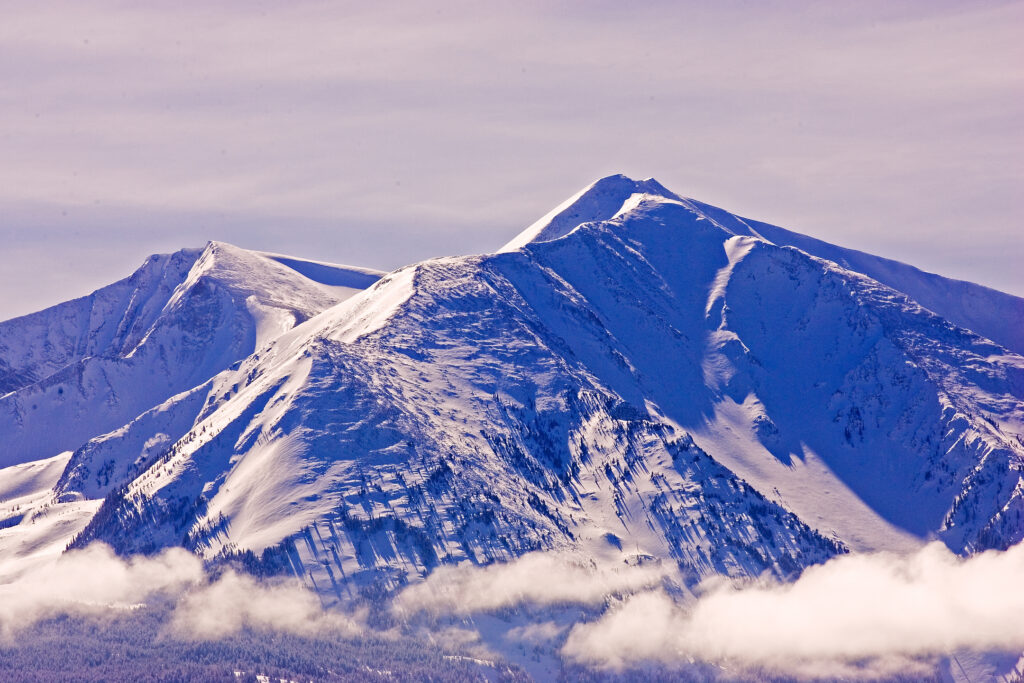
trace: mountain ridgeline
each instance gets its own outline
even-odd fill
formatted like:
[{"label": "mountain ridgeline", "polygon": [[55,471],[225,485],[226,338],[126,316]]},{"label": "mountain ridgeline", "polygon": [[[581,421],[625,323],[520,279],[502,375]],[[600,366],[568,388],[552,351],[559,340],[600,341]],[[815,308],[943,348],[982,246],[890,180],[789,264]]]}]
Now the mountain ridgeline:
[{"label": "mountain ridgeline", "polygon": [[207,558],[238,560],[257,573],[295,573],[327,597],[388,592],[451,562],[491,563],[543,548],[634,563],[673,562],[691,585],[711,575],[788,577],[846,551],[911,548],[936,537],[961,555],[1013,545],[1024,533],[1024,300],[803,236],[676,195],[655,181],[611,176],[588,187],[493,254],[431,259],[387,274],[243,250],[219,243],[150,259],[132,277],[85,297],[0,326],[0,566],[20,566],[98,539],[129,555],[180,545]]}]

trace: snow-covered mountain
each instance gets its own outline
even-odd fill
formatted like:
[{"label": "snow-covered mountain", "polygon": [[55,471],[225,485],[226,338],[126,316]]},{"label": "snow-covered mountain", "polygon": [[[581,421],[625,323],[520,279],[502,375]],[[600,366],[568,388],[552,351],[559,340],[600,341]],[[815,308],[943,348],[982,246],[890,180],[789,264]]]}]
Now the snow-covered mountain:
[{"label": "snow-covered mountain", "polygon": [[[220,372],[249,355],[266,342],[375,282],[383,273],[242,250],[227,244],[210,243],[203,249],[186,249],[170,255],[153,255],[130,277],[83,297],[34,314],[0,323],[0,434],[4,435],[0,451],[0,483],[11,477],[20,482],[24,471],[57,472],[76,450],[94,438],[115,431],[182,392],[189,396]],[[13,493],[0,486],[0,497],[9,507],[1,526],[15,527],[22,518],[31,521],[39,506],[52,504],[52,481],[46,477],[32,486],[35,505],[25,505],[22,483]],[[85,500],[71,513],[59,505],[49,510],[67,514],[77,522],[65,521],[60,536],[77,527],[83,512],[93,509]],[[40,532],[47,524],[33,522],[28,547],[38,547]],[[16,554],[17,542],[0,540],[0,557]],[[162,442],[160,433],[148,435],[149,449]],[[54,539],[62,550],[68,539]],[[22,536],[13,527],[7,534]]]},{"label": "snow-covered mountain", "polygon": [[87,297],[0,325],[0,366],[6,394],[1,400],[0,559],[14,572],[32,557],[100,539],[127,553],[181,544],[207,557],[238,557],[260,571],[292,570],[326,592],[392,588],[448,562],[505,560],[534,549],[556,549],[635,562],[673,560],[692,583],[712,574],[788,576],[845,550],[908,548],[936,536],[962,554],[1016,543],[1024,530],[1024,300],[748,220],[672,193],[656,182],[612,176],[589,186],[494,254],[432,259],[385,275],[247,251],[221,244],[151,259],[132,277]]}]

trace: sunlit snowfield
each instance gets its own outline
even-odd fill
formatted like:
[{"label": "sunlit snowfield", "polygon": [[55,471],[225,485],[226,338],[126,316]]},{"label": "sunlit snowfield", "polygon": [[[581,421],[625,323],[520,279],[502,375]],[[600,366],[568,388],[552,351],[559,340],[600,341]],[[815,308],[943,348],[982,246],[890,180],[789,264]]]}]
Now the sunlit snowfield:
[{"label": "sunlit snowfield", "polygon": [[[40,677],[132,678],[144,661],[155,679],[247,675],[439,678],[786,680],[794,678],[901,680],[1017,677],[1024,638],[1017,584],[1024,571],[1021,470],[1024,459],[1024,340],[1020,336],[1023,299],[812,239],[682,197],[655,182],[615,175],[588,186],[492,254],[434,259],[386,273],[219,244],[151,257],[134,275],[86,297],[0,324],[0,433],[0,623],[9,670]],[[55,641],[69,654],[43,660],[42,652]]]}]

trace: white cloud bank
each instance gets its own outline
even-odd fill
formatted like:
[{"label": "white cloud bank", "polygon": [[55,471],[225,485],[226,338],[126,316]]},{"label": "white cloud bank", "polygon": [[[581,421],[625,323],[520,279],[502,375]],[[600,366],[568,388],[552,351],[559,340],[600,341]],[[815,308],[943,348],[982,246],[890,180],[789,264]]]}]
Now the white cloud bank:
[{"label": "white cloud bank", "polygon": [[1024,544],[1003,552],[990,551],[962,561],[936,542],[911,555],[873,554],[843,556],[808,570],[794,583],[737,587],[719,586],[704,594],[686,611],[660,590],[633,596],[595,622],[574,626],[561,653],[580,662],[615,667],[643,661],[677,662],[692,658],[800,673],[812,673],[867,662],[869,672],[907,668],[913,659],[964,651],[1024,651],[1024,591],[1019,590],[1024,576]]},{"label": "white cloud bank", "polygon": [[0,586],[0,637],[8,638],[41,620],[60,615],[101,615],[138,607],[150,599],[161,595],[173,598],[176,603],[170,617],[171,633],[180,638],[207,640],[226,637],[244,628],[273,629],[305,635],[327,632],[353,634],[361,630],[359,623],[344,614],[323,610],[317,596],[295,581],[262,581],[229,570],[213,580],[205,573],[201,559],[180,548],[173,548],[153,556],[117,557],[107,545],[93,544],[84,549],[67,553],[58,560]]},{"label": "white cloud bank", "polygon": [[9,637],[15,632],[40,620],[63,614],[96,614],[111,610],[124,609],[138,604],[155,594],[182,590],[191,585],[197,585],[205,578],[202,564],[199,559],[182,549],[171,549],[152,557],[119,558],[106,545],[94,544],[84,549],[68,553],[55,562],[28,573],[0,586],[0,636]]},{"label": "white cloud bank", "polygon": [[285,631],[302,635],[314,635],[326,632],[356,634],[362,630],[358,622],[338,612],[324,610],[317,596],[297,581],[261,582],[250,576],[227,572],[216,581],[186,594],[177,605],[172,615],[171,625],[174,633],[180,637],[201,640],[211,640],[229,636],[244,628],[269,629]]},{"label": "white cloud bank", "polygon": [[[666,566],[591,565],[561,553],[532,553],[504,565],[443,567],[395,597],[396,614],[465,615],[523,605],[538,607],[576,604],[611,607],[598,619],[571,627],[548,621],[516,626],[506,635],[514,641],[558,647],[565,658],[592,666],[617,668],[654,661],[674,665],[700,660],[728,666],[811,676],[848,676],[924,672],[935,657],[963,651],[1024,651],[1024,545],[961,560],[936,542],[911,555],[867,554],[843,556],[807,570],[790,584],[763,582],[741,586],[717,583],[686,606],[665,592],[672,575]],[[176,548],[151,557],[120,558],[104,545],[92,545],[0,587],[0,636],[9,637],[39,620],[62,614],[97,614],[132,607],[162,593],[176,601],[169,620],[171,634],[182,639],[218,639],[247,628],[280,630],[305,635],[324,633],[356,634],[364,630],[362,618],[322,609],[319,599],[297,581],[266,581],[228,571],[211,581],[199,559]],[[447,642],[452,638],[436,625],[430,634]]]},{"label": "white cloud bank", "polygon": [[664,567],[654,565],[614,568],[607,566],[593,567],[563,554],[535,552],[513,561],[481,567],[467,564],[438,568],[423,582],[409,587],[397,597],[394,604],[397,611],[409,613],[420,612],[446,613],[464,615],[476,612],[489,611],[526,603],[542,606],[567,603],[595,605],[602,603],[611,595],[629,593],[659,585],[669,573]]}]

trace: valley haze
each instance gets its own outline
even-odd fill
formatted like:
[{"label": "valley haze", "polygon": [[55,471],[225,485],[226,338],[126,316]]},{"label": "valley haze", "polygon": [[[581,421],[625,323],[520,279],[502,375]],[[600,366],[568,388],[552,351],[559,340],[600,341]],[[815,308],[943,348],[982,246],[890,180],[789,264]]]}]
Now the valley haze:
[{"label": "valley haze", "polygon": [[429,259],[386,272],[217,243],[151,256],[129,277],[80,298],[0,323],[0,660],[24,677],[39,663],[41,643],[62,642],[69,655],[38,674],[121,677],[124,665],[89,649],[127,650],[158,679],[266,672],[314,678],[477,677],[548,680],[596,677],[678,680],[1021,680],[1024,650],[1019,584],[1024,569],[1024,299],[805,236],[677,194],[655,180],[609,175],[590,184],[491,253]]}]

